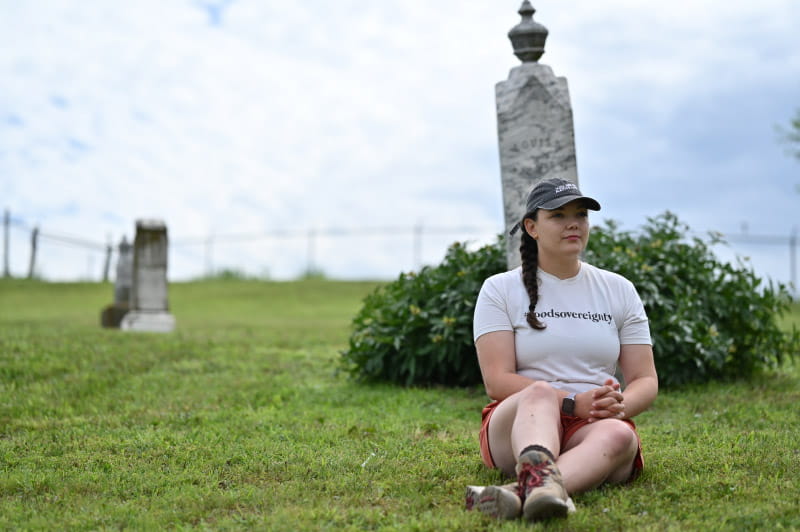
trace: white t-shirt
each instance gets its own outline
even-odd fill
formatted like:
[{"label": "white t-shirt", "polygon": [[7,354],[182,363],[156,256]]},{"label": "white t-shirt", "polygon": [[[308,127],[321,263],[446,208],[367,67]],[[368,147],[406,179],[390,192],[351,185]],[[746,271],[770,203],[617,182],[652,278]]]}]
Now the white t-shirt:
[{"label": "white t-shirt", "polygon": [[622,276],[581,262],[579,274],[569,279],[560,279],[539,269],[539,297],[535,310],[540,321],[547,326],[544,330],[534,330],[526,321],[530,300],[523,282],[521,267],[489,277],[482,286],[476,305],[474,317],[474,339],[493,331],[513,331],[515,338],[517,373],[535,380],[547,381],[554,387],[578,393],[603,385],[606,379],[614,379],[621,344],[651,344],[648,320],[643,305],[633,284]]}]

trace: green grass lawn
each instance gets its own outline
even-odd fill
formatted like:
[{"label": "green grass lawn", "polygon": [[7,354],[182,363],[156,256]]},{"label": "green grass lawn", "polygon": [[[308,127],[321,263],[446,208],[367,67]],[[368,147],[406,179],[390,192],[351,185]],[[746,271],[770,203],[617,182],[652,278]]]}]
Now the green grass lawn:
[{"label": "green grass lawn", "polygon": [[[662,392],[653,408],[637,419],[645,446],[646,473],[632,486],[603,489],[575,497],[579,512],[562,521],[532,526],[521,522],[499,523],[463,509],[464,485],[498,483],[501,476],[482,467],[476,446],[480,411],[486,400],[482,389],[409,389],[386,385],[357,385],[336,373],[339,353],[346,345],[350,320],[375,283],[216,281],[170,285],[170,300],[179,328],[172,334],[127,333],[99,328],[99,312],[114,296],[109,284],[51,284],[0,280],[0,529],[151,529],[362,530],[755,530],[800,529],[800,368],[793,364],[753,382],[723,383]],[[800,325],[800,307],[781,323]]]}]

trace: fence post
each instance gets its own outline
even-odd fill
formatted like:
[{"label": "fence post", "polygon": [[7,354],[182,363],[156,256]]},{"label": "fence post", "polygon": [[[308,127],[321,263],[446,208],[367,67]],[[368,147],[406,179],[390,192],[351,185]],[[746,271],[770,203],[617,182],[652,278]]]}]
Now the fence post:
[{"label": "fence post", "polygon": [[32,279],[34,275],[35,267],[36,255],[37,247],[37,243],[39,231],[38,227],[34,227],[34,228],[31,234],[31,251],[29,267],[27,279]]},{"label": "fence post", "polygon": [[308,231],[307,254],[307,275],[310,276],[316,273],[315,268],[315,264],[316,230],[312,228]]},{"label": "fence post", "polygon": [[423,227],[422,223],[417,223],[413,229],[413,261],[414,267],[418,272],[422,266],[422,239]]},{"label": "fence post", "polygon": [[107,282],[109,278],[109,272],[112,252],[111,239],[109,235],[106,247],[106,255],[104,265],[103,276],[102,281]]},{"label": "fence post", "polygon": [[793,290],[796,294],[798,293],[797,278],[797,243],[798,227],[794,226],[789,240],[790,254],[790,277]]},{"label": "fence post", "polygon": [[4,212],[4,265],[3,276],[7,278],[10,277],[10,269],[9,264],[10,260],[9,255],[9,238],[10,216],[10,212],[7,207]]},{"label": "fence post", "polygon": [[209,277],[213,276],[213,254],[214,236],[211,232],[207,237],[205,241],[205,275]]}]

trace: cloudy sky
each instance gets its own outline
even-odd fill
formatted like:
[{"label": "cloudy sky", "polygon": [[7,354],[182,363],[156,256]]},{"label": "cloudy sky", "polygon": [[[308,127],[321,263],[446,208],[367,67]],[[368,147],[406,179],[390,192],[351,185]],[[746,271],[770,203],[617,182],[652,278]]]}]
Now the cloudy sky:
[{"label": "cloudy sky", "polygon": [[[504,229],[496,131],[494,88],[517,63],[506,34],[518,21],[519,0],[452,2],[421,0],[279,2],[271,0],[85,0],[0,0],[0,208],[11,211],[10,267],[15,276],[27,273],[32,226],[40,227],[37,272],[50,280],[99,277],[104,253],[57,237],[80,238],[100,245],[132,235],[136,218],[163,218],[170,233],[170,279],[182,280],[225,267],[281,279],[296,276],[311,265],[334,277],[391,277],[424,263],[437,263],[452,240],[488,241]],[[695,230],[778,237],[773,245],[738,241],[720,255],[750,255],[757,271],[785,282],[790,279],[788,236],[800,223],[800,165],[777,140],[776,125],[786,125],[800,105],[800,3],[793,0],[678,0],[670,2],[627,0],[536,0],[536,19],[551,31],[542,61],[568,80],[574,113],[580,187],[604,204],[594,223],[610,217],[630,229],[669,209]]]}]

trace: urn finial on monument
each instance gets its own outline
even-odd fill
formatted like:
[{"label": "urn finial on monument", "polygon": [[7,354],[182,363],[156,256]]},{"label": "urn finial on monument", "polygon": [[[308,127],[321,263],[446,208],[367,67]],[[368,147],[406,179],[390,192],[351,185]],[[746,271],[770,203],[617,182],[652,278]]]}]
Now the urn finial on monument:
[{"label": "urn finial on monument", "polygon": [[512,43],[514,53],[523,63],[528,62],[536,62],[540,59],[544,52],[544,47],[548,34],[546,27],[536,22],[532,18],[535,10],[528,0],[524,0],[518,12],[523,20],[509,31],[508,36]]}]

